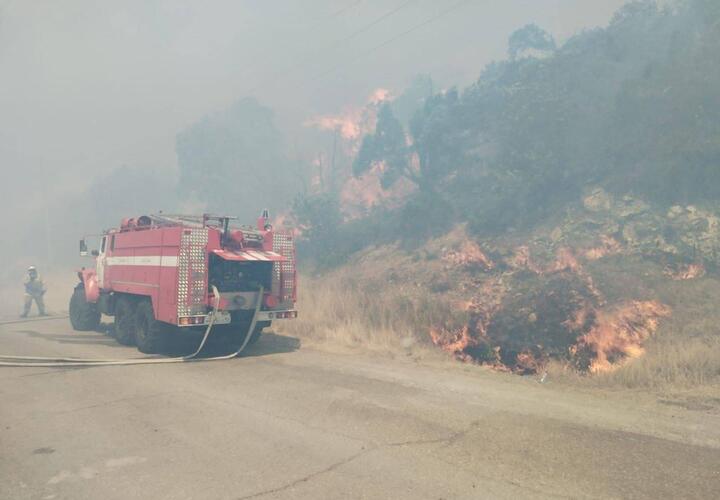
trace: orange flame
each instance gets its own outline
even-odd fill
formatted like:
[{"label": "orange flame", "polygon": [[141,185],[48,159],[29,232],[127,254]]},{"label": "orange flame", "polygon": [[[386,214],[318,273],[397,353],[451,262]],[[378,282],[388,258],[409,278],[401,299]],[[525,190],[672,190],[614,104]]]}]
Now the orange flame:
[{"label": "orange flame", "polygon": [[[482,286],[476,295],[472,297],[470,301],[464,301],[458,304],[459,308],[470,313],[472,321],[460,328],[431,327],[429,333],[433,343],[459,360],[465,362],[473,362],[478,361],[477,356],[471,352],[483,345],[487,345],[487,329],[495,314],[500,309],[502,300],[505,295],[506,291],[501,279],[495,279]],[[500,362],[499,347],[492,349],[493,353],[490,357],[494,359],[483,361],[499,368],[504,368]]]},{"label": "orange flame", "polygon": [[400,179],[387,189],[383,188],[380,180],[386,166],[383,162],[373,166],[370,171],[359,177],[352,177],[347,180],[341,189],[340,198],[342,205],[342,210],[347,220],[355,219],[363,216],[367,210],[380,205],[387,208],[396,208],[401,206],[404,200],[416,190],[415,186],[405,179]]},{"label": "orange flame", "polygon": [[469,327],[466,325],[461,328],[457,329],[435,328],[435,327],[430,328],[430,336],[433,343],[442,349],[454,355],[459,360],[466,362],[470,362],[474,360],[466,351],[470,348],[479,345],[478,339],[471,336]]},{"label": "orange flame", "polygon": [[557,250],[555,261],[544,267],[534,262],[531,258],[528,247],[524,245],[516,248],[514,255],[506,261],[509,266],[517,270],[522,269],[526,269],[540,275],[544,275],[561,272],[570,272],[579,275],[584,281],[594,296],[602,302],[602,296],[595,286],[591,276],[585,271],[572,250],[566,247],[561,248]]},{"label": "orange flame", "polygon": [[547,363],[547,359],[540,357],[540,358],[528,351],[523,351],[516,356],[516,363],[512,370],[524,374],[540,373],[539,372],[543,371]]},{"label": "orange flame", "polygon": [[587,370],[592,373],[610,372],[620,366],[623,361],[639,357],[645,352],[643,344],[657,330],[660,318],[667,317],[670,313],[670,308],[656,301],[634,301],[609,311],[598,311],[595,324],[589,332],[581,337],[576,345],[571,348],[571,355],[583,354],[591,358]]},{"label": "orange flame", "polygon": [[610,236],[602,235],[601,238],[601,242],[600,246],[586,250],[584,253],[585,258],[589,260],[597,260],[605,256],[619,254],[622,250],[622,246],[617,240]]},{"label": "orange flame", "polygon": [[581,271],[581,266],[571,249],[564,247],[558,250],[556,257],[556,261],[545,270],[546,273],[551,273],[564,271],[577,272]]},{"label": "orange flame", "polygon": [[340,113],[335,115],[324,115],[315,117],[306,121],[304,125],[318,128],[322,130],[333,131],[337,130],[342,138],[354,142],[358,141],[363,135],[371,132],[375,126],[377,110],[379,105],[383,102],[390,100],[391,96],[389,90],[378,88],[368,98],[365,106],[361,107],[349,107]]},{"label": "orange flame", "polygon": [[582,331],[587,326],[589,322],[594,321],[595,317],[595,309],[590,305],[586,303],[575,312],[572,317],[563,322],[563,325],[571,331]]},{"label": "orange flame", "polygon": [[484,253],[478,244],[473,241],[464,241],[461,246],[460,249],[446,252],[442,259],[454,265],[473,265],[477,264],[481,265],[484,269],[489,270],[493,269],[495,265]]},{"label": "orange flame", "polygon": [[681,280],[690,280],[702,277],[706,274],[705,268],[702,264],[694,263],[682,265],[677,268],[668,267],[664,270],[664,274],[670,277],[674,280],[680,281]]},{"label": "orange flame", "polygon": [[507,260],[507,264],[514,269],[526,269],[538,274],[543,274],[543,269],[538,265],[534,263],[530,256],[530,252],[528,246],[523,245],[516,248],[512,257]]}]

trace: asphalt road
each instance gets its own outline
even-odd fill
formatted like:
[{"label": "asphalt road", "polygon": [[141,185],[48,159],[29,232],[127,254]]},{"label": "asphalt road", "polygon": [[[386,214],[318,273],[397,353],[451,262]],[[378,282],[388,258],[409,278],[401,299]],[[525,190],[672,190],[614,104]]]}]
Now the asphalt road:
[{"label": "asphalt road", "polygon": [[[713,406],[687,407],[640,394],[584,392],[530,379],[491,373],[475,368],[418,365],[407,361],[334,354],[299,347],[297,339],[268,335],[239,360],[206,363],[72,369],[0,368],[0,499],[103,499],[390,498],[394,499],[513,498],[720,498],[720,412]],[[64,319],[0,326],[0,354],[61,355],[92,357],[136,357],[138,353],[99,333],[73,333]]]}]

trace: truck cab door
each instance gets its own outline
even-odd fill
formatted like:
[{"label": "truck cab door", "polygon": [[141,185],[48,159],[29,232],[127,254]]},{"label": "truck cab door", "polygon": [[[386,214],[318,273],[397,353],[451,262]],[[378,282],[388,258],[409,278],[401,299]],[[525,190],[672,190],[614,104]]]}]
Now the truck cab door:
[{"label": "truck cab door", "polygon": [[106,262],[106,250],[107,236],[103,236],[101,243],[99,254],[96,258],[96,272],[99,289],[105,289],[104,277]]}]

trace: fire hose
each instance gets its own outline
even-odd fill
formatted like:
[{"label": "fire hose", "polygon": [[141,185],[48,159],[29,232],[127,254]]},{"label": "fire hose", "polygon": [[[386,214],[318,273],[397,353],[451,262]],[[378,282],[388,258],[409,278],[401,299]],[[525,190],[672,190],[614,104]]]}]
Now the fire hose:
[{"label": "fire hose", "polygon": [[[93,359],[58,357],[37,357],[0,355],[0,367],[79,367],[102,366],[119,366],[151,364],[178,363],[204,361],[214,361],[231,359],[240,355],[246,347],[256,326],[258,313],[261,306],[264,288],[260,287],[251,323],[242,343],[238,350],[230,354],[206,358],[198,358],[209,337],[211,330],[214,325],[220,298],[217,288],[213,285],[213,291],[215,299],[209,321],[203,337],[197,349],[191,354],[181,357],[163,358]],[[4,324],[17,323],[21,321],[12,321]]]}]

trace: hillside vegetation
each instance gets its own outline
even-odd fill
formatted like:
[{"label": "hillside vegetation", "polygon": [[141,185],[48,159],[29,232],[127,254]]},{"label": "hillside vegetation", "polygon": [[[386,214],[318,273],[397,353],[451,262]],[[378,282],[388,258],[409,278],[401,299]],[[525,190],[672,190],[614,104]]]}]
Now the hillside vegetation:
[{"label": "hillside vegetation", "polygon": [[[720,346],[715,303],[720,289],[717,273],[720,244],[720,36],[720,4],[711,0],[689,0],[660,5],[650,1],[631,2],[617,13],[608,27],[578,34],[558,47],[550,34],[533,25],[518,30],[510,39],[508,59],[485,67],[476,83],[462,90],[452,89],[427,97],[410,119],[396,116],[392,101],[384,103],[377,112],[376,126],[363,139],[351,166],[354,177],[376,174],[389,193],[400,181],[415,186],[399,205],[377,204],[363,217],[342,220],[340,194],[329,190],[297,199],[294,216],[304,229],[302,255],[323,283],[334,282],[356,298],[334,293],[313,306],[313,322],[299,321],[293,328],[309,337],[348,322],[361,321],[370,331],[439,347],[458,358],[524,374],[563,368],[633,386],[668,383],[699,384],[720,381]],[[333,314],[317,315],[318,307]]]}]

